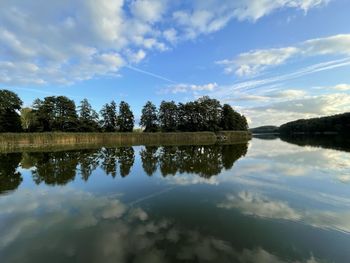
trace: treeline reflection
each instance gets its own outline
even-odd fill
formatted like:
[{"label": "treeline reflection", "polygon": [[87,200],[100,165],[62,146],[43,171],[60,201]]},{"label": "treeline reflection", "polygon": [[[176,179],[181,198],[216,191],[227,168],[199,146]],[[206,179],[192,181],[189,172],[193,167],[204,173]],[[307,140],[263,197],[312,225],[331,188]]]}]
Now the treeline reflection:
[{"label": "treeline reflection", "polygon": [[[105,174],[115,178],[116,176],[125,177],[129,175],[134,164],[135,160],[135,151],[133,147],[121,147],[117,148],[107,148],[50,152],[32,152],[0,154],[0,193],[2,193],[14,190],[20,185],[23,180],[20,167],[24,169],[28,169],[31,173],[33,181],[37,184],[43,183],[47,185],[64,185],[75,180],[76,176],[80,176],[82,180],[88,181],[93,172],[99,168],[103,170]],[[230,169],[238,159],[247,153],[247,144],[238,144],[236,145],[217,145],[195,146],[164,146],[160,147],[152,146],[147,146],[142,148],[139,153],[143,169],[148,176],[152,176],[158,169],[163,176],[174,175],[177,173],[193,173],[205,178],[209,178],[220,173],[224,169]]]},{"label": "treeline reflection", "polygon": [[327,149],[331,149],[336,150],[350,152],[350,138],[349,136],[339,135],[312,135],[314,136],[298,134],[292,135],[288,135],[280,134],[279,138],[280,137],[282,141],[298,145],[299,146],[306,146],[319,147]]}]

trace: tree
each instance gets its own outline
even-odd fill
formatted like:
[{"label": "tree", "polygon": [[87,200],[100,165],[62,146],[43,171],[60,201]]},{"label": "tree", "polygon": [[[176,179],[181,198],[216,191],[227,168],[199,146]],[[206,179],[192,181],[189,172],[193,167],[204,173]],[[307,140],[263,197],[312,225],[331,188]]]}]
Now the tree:
[{"label": "tree", "polygon": [[140,124],[143,128],[144,126],[144,132],[154,132],[158,131],[159,126],[158,125],[158,119],[156,106],[151,102],[149,100],[144,106],[142,110],[142,112]]},{"label": "tree", "polygon": [[33,103],[33,110],[35,114],[37,122],[36,132],[37,131],[43,132],[47,131],[51,131],[54,120],[54,116],[53,112],[54,108],[54,97],[46,97],[43,102],[41,99],[36,99]]},{"label": "tree", "polygon": [[32,108],[27,107],[21,109],[20,114],[22,128],[23,130],[28,132],[31,131],[35,131],[37,124],[37,120],[35,112]]},{"label": "tree", "polygon": [[58,96],[57,98],[56,96],[55,110],[54,115],[55,113],[54,130],[61,131],[78,131],[78,116],[76,111],[76,107],[74,101],[64,96]]},{"label": "tree", "polygon": [[207,96],[198,99],[199,108],[200,108],[199,112],[200,116],[199,123],[200,131],[216,131],[220,130],[220,124],[222,112],[222,107],[219,101],[215,99],[212,99]]},{"label": "tree", "polygon": [[38,99],[34,101],[33,106],[34,111],[36,116],[37,124],[37,131],[62,131],[73,132],[78,130],[78,117],[76,111],[76,107],[74,101],[64,96],[48,96],[50,97],[45,97],[43,101]]},{"label": "tree", "polygon": [[79,109],[79,129],[84,132],[93,132],[98,131],[99,127],[98,123],[98,119],[99,117],[97,112],[93,109],[92,108],[91,104],[89,103],[87,99],[83,99],[80,104]]},{"label": "tree", "polygon": [[123,101],[121,101],[119,107],[118,124],[120,133],[121,132],[130,132],[133,130],[134,124],[134,116],[130,108],[129,104]]},{"label": "tree", "polygon": [[174,101],[169,102],[163,101],[162,100],[159,110],[159,120],[161,128],[162,131],[167,132],[172,132],[177,130],[178,120],[178,110],[177,106]]},{"label": "tree", "polygon": [[18,112],[21,109],[22,103],[21,99],[15,93],[8,90],[0,90],[0,132],[17,132],[21,131],[21,121]]},{"label": "tree", "polygon": [[199,103],[197,101],[193,102],[189,102],[184,104],[183,103],[179,103],[178,108],[178,128],[180,131],[187,132],[192,132],[199,131],[200,129],[200,124],[202,121],[200,111]]},{"label": "tree", "polygon": [[102,127],[104,131],[111,132],[112,132],[116,131],[117,125],[117,115],[116,104],[113,100],[109,105],[108,103],[104,105],[100,113],[101,117],[102,117],[101,124]]},{"label": "tree", "polygon": [[248,125],[247,121],[245,117],[234,110],[230,105],[226,104],[224,104],[223,109],[221,121],[220,125],[223,130],[240,130],[244,131],[248,130]]}]

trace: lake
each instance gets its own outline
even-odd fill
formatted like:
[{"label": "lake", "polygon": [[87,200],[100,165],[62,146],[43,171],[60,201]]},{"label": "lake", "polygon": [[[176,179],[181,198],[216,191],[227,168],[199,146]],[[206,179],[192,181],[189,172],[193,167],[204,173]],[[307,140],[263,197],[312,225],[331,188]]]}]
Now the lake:
[{"label": "lake", "polygon": [[332,142],[318,144],[300,140],[282,140],[273,136],[254,138],[249,143],[230,145],[176,146],[157,147],[147,146],[72,150],[44,152],[38,151],[0,154],[0,262],[172,262],[303,262],[307,263],[324,262],[350,262],[350,150],[341,143]]}]

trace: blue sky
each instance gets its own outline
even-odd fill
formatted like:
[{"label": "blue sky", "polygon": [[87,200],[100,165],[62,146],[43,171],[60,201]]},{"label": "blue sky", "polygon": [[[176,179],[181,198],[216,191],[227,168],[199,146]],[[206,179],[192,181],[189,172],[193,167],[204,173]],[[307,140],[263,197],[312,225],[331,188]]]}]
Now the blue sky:
[{"label": "blue sky", "polygon": [[52,95],[66,95],[78,102],[86,97],[98,111],[105,102],[125,100],[131,105],[137,119],[145,102],[150,99],[158,105],[163,100],[188,101],[207,95],[229,104],[247,116],[251,127],[268,124],[278,125],[290,120],[334,114],[350,110],[350,0],[195,0],[191,1],[145,0],[79,0],[75,1],[47,0],[3,0],[0,4],[0,88],[13,90],[23,99],[25,106],[30,106],[34,99]]}]

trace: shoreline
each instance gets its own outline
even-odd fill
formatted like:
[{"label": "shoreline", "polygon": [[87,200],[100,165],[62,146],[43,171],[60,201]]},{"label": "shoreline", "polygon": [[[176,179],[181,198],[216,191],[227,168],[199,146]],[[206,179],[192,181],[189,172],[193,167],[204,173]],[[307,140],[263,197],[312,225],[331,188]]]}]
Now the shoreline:
[{"label": "shoreline", "polygon": [[249,141],[252,137],[251,132],[241,131],[222,131],[218,132],[197,132],[147,133],[60,133],[4,133],[0,134],[0,151],[33,149],[44,148],[86,147],[121,146],[154,145],[180,145],[203,144],[213,144],[218,143],[225,144],[245,142]]}]

